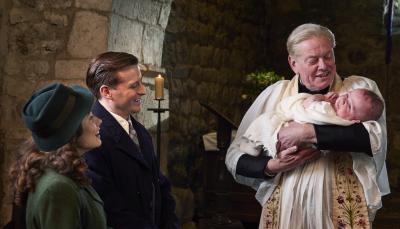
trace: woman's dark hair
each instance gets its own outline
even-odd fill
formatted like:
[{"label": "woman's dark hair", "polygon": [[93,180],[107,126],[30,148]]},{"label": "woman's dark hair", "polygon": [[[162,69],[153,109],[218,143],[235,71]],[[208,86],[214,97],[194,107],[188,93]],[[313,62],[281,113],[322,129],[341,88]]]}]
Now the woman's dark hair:
[{"label": "woman's dark hair", "polygon": [[106,85],[110,87],[113,87],[118,84],[118,79],[115,73],[129,66],[138,65],[138,58],[131,54],[122,52],[107,52],[102,54],[101,54],[92,60],[87,71],[86,82],[87,86],[92,92],[98,100],[100,98],[100,94],[99,90],[102,85]]},{"label": "woman's dark hair", "polygon": [[67,144],[51,152],[43,152],[39,150],[32,137],[26,140],[18,150],[17,159],[11,167],[9,173],[11,189],[14,194],[14,203],[19,206],[24,205],[25,198],[29,192],[33,192],[37,181],[42,175],[47,168],[53,169],[57,172],[70,178],[78,184],[83,185],[89,184],[89,180],[86,176],[85,173],[87,169],[87,165],[77,149],[76,142],[77,138],[82,134],[82,126],[80,126],[74,138]]}]

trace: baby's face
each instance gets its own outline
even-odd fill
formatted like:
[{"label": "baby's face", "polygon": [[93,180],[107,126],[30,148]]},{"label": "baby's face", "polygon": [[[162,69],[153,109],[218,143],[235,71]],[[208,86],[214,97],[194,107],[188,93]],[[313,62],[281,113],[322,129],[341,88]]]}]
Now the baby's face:
[{"label": "baby's face", "polygon": [[361,119],[366,112],[370,112],[368,110],[370,106],[369,105],[370,103],[366,100],[365,91],[361,89],[356,89],[344,94],[339,96],[334,104],[337,115],[342,118],[348,120],[361,120]]}]

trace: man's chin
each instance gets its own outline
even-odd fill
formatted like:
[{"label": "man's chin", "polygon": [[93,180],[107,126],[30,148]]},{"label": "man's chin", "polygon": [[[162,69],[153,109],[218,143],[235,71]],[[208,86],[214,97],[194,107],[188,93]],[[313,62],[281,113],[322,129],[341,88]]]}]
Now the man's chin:
[{"label": "man's chin", "polygon": [[324,89],[330,86],[330,83],[317,83],[319,84],[315,84],[310,88],[308,88],[309,90],[314,91],[319,91]]},{"label": "man's chin", "polygon": [[316,82],[315,87],[316,90],[321,90],[326,88],[330,86],[333,81],[333,78],[329,77],[325,77],[324,79],[321,79]]},{"label": "man's chin", "polygon": [[141,111],[141,107],[139,106],[140,107],[136,107],[131,109],[131,113],[137,113]]}]

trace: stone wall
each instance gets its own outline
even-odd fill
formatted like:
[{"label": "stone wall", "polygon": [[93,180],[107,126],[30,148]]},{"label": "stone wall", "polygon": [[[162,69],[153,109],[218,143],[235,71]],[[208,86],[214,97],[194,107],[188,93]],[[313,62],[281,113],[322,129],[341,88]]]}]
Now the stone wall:
[{"label": "stone wall", "polygon": [[[75,83],[83,85],[87,67],[90,59],[107,50],[124,51],[137,55],[144,68],[144,80],[148,93],[144,100],[143,110],[146,111],[148,107],[155,107],[154,99],[154,84],[152,77],[156,74],[164,71],[161,67],[162,48],[165,28],[168,21],[171,0],[140,0],[134,1],[114,0],[6,0],[0,2],[0,68],[2,75],[0,82],[1,89],[0,103],[1,124],[0,133],[0,168],[2,176],[0,178],[0,188],[1,209],[0,226],[9,218],[10,210],[10,193],[7,189],[7,171],[14,158],[14,153],[20,142],[29,135],[20,118],[20,114],[25,101],[37,88],[54,81],[61,82],[68,84]],[[138,115],[139,120],[148,128],[152,129],[156,122],[156,116],[148,111]],[[130,32],[131,26],[115,19],[119,17],[141,24],[142,31],[135,33]],[[141,47],[140,51],[126,48],[127,47]],[[168,91],[164,104],[168,105]],[[132,14],[131,16],[123,14],[123,10]],[[169,116],[163,115],[164,119]],[[166,163],[164,159],[164,169]]]},{"label": "stone wall", "polygon": [[200,147],[202,135],[216,129],[216,118],[199,105],[199,100],[212,104],[217,109],[238,124],[244,112],[241,101],[241,96],[244,76],[248,73],[262,67],[266,66],[266,54],[265,5],[264,1],[236,1],[232,0],[218,1],[186,0],[175,0],[172,4],[169,22],[166,31],[163,55],[163,65],[167,70],[170,95],[170,127],[169,158],[168,162],[170,179],[177,187],[190,187],[195,191],[201,184],[201,154]]},{"label": "stone wall", "polygon": [[386,101],[387,110],[388,146],[387,163],[391,186],[398,188],[400,184],[400,160],[399,156],[400,146],[400,104],[395,102],[398,97],[396,92],[400,84],[399,76],[400,72],[400,53],[396,51],[400,49],[400,35],[393,36],[392,57],[392,62],[388,68],[385,64],[385,50],[386,40],[384,27],[382,23],[383,7],[383,1],[362,0],[352,1],[336,1],[332,0],[326,1],[311,0],[311,1],[290,0],[285,2],[271,1],[267,8],[267,20],[270,34],[269,41],[271,56],[275,56],[270,63],[279,73],[290,77],[293,75],[287,63],[286,40],[290,32],[297,26],[303,23],[310,22],[318,23],[327,26],[334,32],[337,42],[335,52],[338,74],[342,76],[359,75],[368,77],[376,81]]}]

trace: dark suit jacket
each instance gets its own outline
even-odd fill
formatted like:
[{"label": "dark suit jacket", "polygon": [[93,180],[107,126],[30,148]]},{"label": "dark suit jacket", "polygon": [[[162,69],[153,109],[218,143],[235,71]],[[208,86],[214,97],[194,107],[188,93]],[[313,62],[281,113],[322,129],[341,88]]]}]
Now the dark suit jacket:
[{"label": "dark suit jacket", "polygon": [[109,112],[97,101],[94,105],[92,109],[93,114],[103,120],[100,128],[100,132],[102,143],[100,147],[87,152],[84,156],[89,167],[88,175],[92,180],[92,185],[104,201],[108,224],[115,229],[150,228],[178,228],[178,221],[175,212],[175,203],[170,193],[170,185],[166,177],[163,176],[159,170],[150,135],[142,125],[132,118],[133,126],[137,133],[140,143],[141,153],[125,131]]}]

